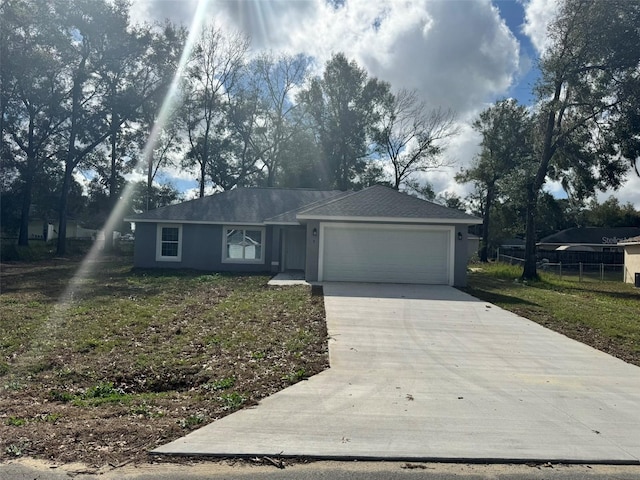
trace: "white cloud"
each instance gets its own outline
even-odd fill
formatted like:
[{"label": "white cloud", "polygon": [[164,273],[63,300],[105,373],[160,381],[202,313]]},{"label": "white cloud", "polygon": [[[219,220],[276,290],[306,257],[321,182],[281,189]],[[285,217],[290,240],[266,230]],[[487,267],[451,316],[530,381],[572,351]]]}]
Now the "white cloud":
[{"label": "white cloud", "polygon": [[146,23],[161,22],[168,19],[177,24],[181,24],[187,26],[191,24],[192,17],[198,4],[198,0],[133,0],[130,12],[132,18],[135,22]]},{"label": "white cloud", "polygon": [[543,53],[549,45],[549,40],[547,34],[547,27],[558,11],[559,2],[556,0],[529,0],[524,3],[525,17],[525,22],[523,26],[523,31],[530,39],[539,54]]},{"label": "white cloud", "polygon": [[416,88],[429,103],[455,109],[462,115],[477,104],[506,91],[518,73],[529,67],[520,65],[519,44],[489,0],[447,2],[438,0],[420,0],[390,3],[386,0],[349,0],[341,7],[335,8],[325,0],[312,0],[301,2],[282,0],[267,2],[252,0],[241,2],[219,0],[213,3],[219,23],[241,31],[252,38],[252,47],[257,50],[267,48],[292,52],[303,52],[314,57],[320,70],[333,53],[341,51],[364,67],[373,75],[390,82],[396,88]]},{"label": "white cloud", "polygon": [[627,179],[623,185],[618,191],[610,190],[598,193],[597,198],[600,203],[601,203],[610,197],[608,196],[613,196],[617,198],[621,204],[631,203],[637,211],[640,211],[640,176],[639,178],[632,169],[627,175]]}]

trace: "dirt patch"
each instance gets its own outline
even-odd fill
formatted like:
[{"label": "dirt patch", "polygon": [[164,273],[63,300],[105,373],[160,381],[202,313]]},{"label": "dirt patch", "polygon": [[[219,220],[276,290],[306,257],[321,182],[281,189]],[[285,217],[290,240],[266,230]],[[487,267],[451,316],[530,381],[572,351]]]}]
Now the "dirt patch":
[{"label": "dirt patch", "polygon": [[92,468],[150,461],[148,451],[239,409],[255,404],[261,399],[328,368],[327,337],[322,296],[312,296],[309,287],[267,287],[268,277],[209,274],[201,272],[133,271],[129,262],[111,258],[98,262],[89,275],[77,282],[66,304],[57,303],[79,265],[77,261],[53,261],[25,264],[2,264],[0,279],[0,404],[0,462],[24,456],[61,463],[80,462]]}]

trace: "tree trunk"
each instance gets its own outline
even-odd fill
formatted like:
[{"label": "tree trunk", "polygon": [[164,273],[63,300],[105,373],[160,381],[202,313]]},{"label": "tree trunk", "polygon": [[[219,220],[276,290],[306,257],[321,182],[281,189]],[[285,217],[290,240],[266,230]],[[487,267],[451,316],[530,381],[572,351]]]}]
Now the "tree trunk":
[{"label": "tree trunk", "polygon": [[[112,112],[111,133],[110,143],[111,153],[109,189],[109,203],[110,211],[106,218],[109,218],[117,203],[117,135],[118,125],[116,112]],[[114,230],[110,227],[110,223],[107,219],[107,222],[104,226],[104,243],[103,250],[108,253],[112,252],[114,247],[113,242]]]},{"label": "tree trunk", "polygon": [[493,187],[488,185],[487,192],[485,202],[485,207],[483,215],[483,228],[482,243],[480,249],[479,256],[481,262],[488,262],[488,252],[489,232],[490,210],[492,202],[493,192]]},{"label": "tree trunk", "polygon": [[274,187],[275,179],[274,169],[267,165],[267,187]]},{"label": "tree trunk", "polygon": [[536,246],[536,233],[535,216],[537,205],[537,192],[534,192],[530,186],[527,196],[526,221],[525,257],[524,267],[522,277],[523,280],[529,280],[538,279],[537,269]]},{"label": "tree trunk", "polygon": [[64,180],[62,185],[59,209],[59,222],[56,254],[61,256],[66,254],[66,243],[67,221],[67,215],[68,195],[72,179],[73,165],[67,162],[65,168]]},{"label": "tree trunk", "polygon": [[525,259],[525,263],[522,278],[523,280],[534,279],[538,279],[536,261],[536,235],[535,218],[537,207],[538,194],[544,184],[548,171],[550,162],[555,152],[555,148],[553,136],[556,130],[556,109],[561,96],[562,88],[562,81],[556,81],[554,96],[546,121],[544,129],[543,147],[536,175],[532,185],[528,186],[527,191],[526,228]]},{"label": "tree trunk", "polygon": [[204,162],[200,164],[200,171],[199,192],[199,198],[204,198],[205,182],[206,166]]},{"label": "tree trunk", "polygon": [[84,72],[88,55],[87,44],[83,39],[83,56],[77,70],[73,80],[71,113],[70,117],[69,142],[65,160],[65,169],[64,178],[60,195],[58,236],[56,254],[61,256],[66,254],[67,209],[68,200],[68,196],[71,184],[73,171],[77,165],[76,152],[76,140],[78,133],[78,128],[77,124],[81,109],[80,102],[82,91]]},{"label": "tree trunk", "polygon": [[23,246],[28,246],[28,231],[30,214],[30,210],[32,199],[33,179],[33,175],[29,172],[25,179],[21,210],[20,230],[19,231],[18,245]]}]

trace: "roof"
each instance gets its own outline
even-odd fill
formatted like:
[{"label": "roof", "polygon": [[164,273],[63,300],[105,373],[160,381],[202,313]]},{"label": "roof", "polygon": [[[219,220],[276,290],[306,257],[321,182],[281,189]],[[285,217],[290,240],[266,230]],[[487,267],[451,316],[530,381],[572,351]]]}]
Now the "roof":
[{"label": "roof", "polygon": [[421,222],[431,223],[440,222],[453,223],[476,224],[482,223],[481,219],[467,214],[463,212],[414,197],[391,188],[379,185],[375,185],[366,189],[329,199],[304,209],[298,213],[297,218],[304,220],[353,220]]},{"label": "roof", "polygon": [[506,247],[504,248],[511,247],[525,247],[526,243],[524,239],[513,237],[515,238],[509,238],[501,241],[500,247]]},{"label": "roof", "polygon": [[297,216],[299,212],[305,210],[314,206],[319,205],[336,198],[351,194],[352,192],[348,191],[344,192],[339,190],[336,195],[332,196],[327,199],[319,200],[310,204],[306,204],[298,208],[293,209],[281,214],[267,219],[265,223],[272,224],[298,224]]},{"label": "roof", "polygon": [[463,212],[413,197],[385,186],[374,186],[355,192],[344,192],[332,190],[317,190],[246,187],[223,192],[202,198],[160,208],[129,217],[125,220],[135,222],[253,224],[298,224],[300,220],[312,219],[390,221],[396,221],[428,223],[457,223],[468,224],[481,223],[481,220]]},{"label": "roof", "polygon": [[125,220],[135,222],[170,222],[193,223],[228,223],[261,224],[267,219],[342,193],[338,191],[322,190],[270,188],[250,187],[234,189],[178,204],[167,206],[129,217]]},{"label": "roof", "polygon": [[640,235],[640,228],[636,227],[605,228],[597,227],[577,227],[564,230],[548,236],[540,240],[539,245],[615,245],[626,240]]},{"label": "roof", "polygon": [[640,244],[640,236],[638,236],[634,237],[625,239],[617,244],[620,245],[624,246],[629,245],[635,245]]}]

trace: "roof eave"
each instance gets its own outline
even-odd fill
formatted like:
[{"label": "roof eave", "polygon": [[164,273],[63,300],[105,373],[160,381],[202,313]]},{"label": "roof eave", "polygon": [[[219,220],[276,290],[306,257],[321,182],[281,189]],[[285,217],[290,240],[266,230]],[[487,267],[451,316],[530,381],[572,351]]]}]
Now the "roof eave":
[{"label": "roof eave", "polygon": [[264,222],[265,225],[282,226],[299,226],[300,224],[299,222],[295,222],[275,221],[268,221],[268,220]]},{"label": "roof eave", "polygon": [[220,225],[265,226],[267,222],[243,221],[219,221],[197,220],[168,219],[141,219],[125,218],[124,221],[139,223],[155,223],[178,224],[197,224]]},{"label": "roof eave", "polygon": [[482,224],[482,219],[477,219],[472,217],[467,219],[443,218],[425,218],[403,217],[378,217],[356,216],[342,216],[320,215],[299,215],[295,218],[299,220],[337,221],[358,222],[402,223],[433,224],[461,224],[465,225]]}]

